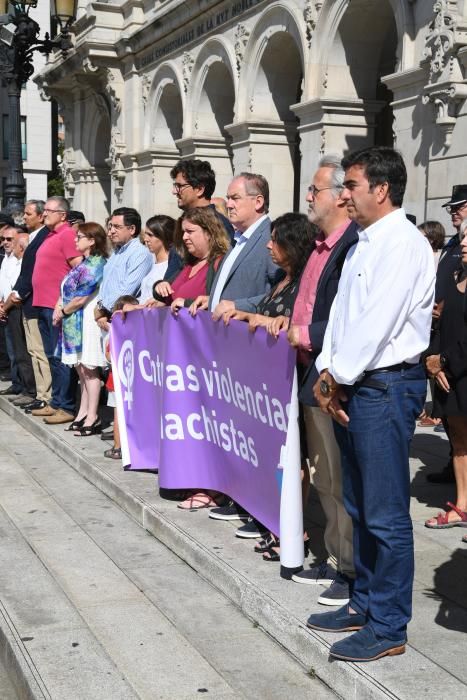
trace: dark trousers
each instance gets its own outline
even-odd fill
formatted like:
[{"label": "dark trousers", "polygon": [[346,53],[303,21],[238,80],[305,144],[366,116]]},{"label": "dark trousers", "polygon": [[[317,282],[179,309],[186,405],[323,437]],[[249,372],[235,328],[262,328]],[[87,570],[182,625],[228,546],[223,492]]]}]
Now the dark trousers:
[{"label": "dark trousers", "polygon": [[24,388],[19,375],[17,362],[14,349],[13,342],[12,334],[7,324],[5,327],[5,335],[6,347],[10,363],[11,385],[13,388],[14,392],[19,394],[23,392]]},{"label": "dark trousers", "polygon": [[71,368],[63,364],[59,358],[55,355],[59,334],[59,327],[52,324],[53,309],[44,307],[38,307],[38,325],[44,347],[45,353],[49,362],[52,380],[52,394],[50,405],[56,409],[60,408],[70,413],[74,413],[75,405],[75,388],[72,381],[72,375]]},{"label": "dark trousers", "polygon": [[9,312],[8,319],[8,331],[10,335],[14,352],[18,374],[23,387],[23,393],[34,398],[36,397],[36,387],[31,358],[27,349],[22,318],[22,311],[20,307],[15,307]]},{"label": "dark trousers", "polygon": [[393,372],[376,372],[371,375],[372,387],[361,383],[345,388],[348,399],[346,406],[350,421],[347,429],[335,423],[335,431],[342,457],[343,489],[344,505],[353,522],[354,559],[356,578],[350,603],[353,609],[367,616],[368,624],[377,636],[396,641],[406,639],[406,627],[411,617],[414,562],[412,524],[409,510],[410,500],[409,448],[415,427],[415,422],[423,407],[426,395],[426,378],[422,365],[416,365],[411,368]]}]

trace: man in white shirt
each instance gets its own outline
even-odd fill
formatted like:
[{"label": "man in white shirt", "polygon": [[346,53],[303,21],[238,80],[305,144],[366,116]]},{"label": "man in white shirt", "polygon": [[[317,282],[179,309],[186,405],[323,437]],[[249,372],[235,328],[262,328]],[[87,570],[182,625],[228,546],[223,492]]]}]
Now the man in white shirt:
[{"label": "man in white shirt", "polygon": [[409,510],[410,497],[409,448],[417,417],[423,408],[426,388],[425,374],[419,359],[429,342],[435,275],[432,251],[426,240],[407,219],[401,207],[407,179],[405,166],[400,154],[390,148],[374,147],[354,153],[344,159],[345,179],[342,197],[347,203],[348,214],[360,225],[359,242],[348,252],[329,320],[321,354],[315,362],[321,374],[313,392],[322,409],[333,417],[342,459],[344,504],[353,521],[355,582],[349,604],[334,612],[311,615],[307,623],[311,628],[333,632],[356,631],[351,636],[334,644],[330,650],[331,656],[350,661],[368,661],[405,652],[407,625],[410,619],[414,563],[412,526]]}]

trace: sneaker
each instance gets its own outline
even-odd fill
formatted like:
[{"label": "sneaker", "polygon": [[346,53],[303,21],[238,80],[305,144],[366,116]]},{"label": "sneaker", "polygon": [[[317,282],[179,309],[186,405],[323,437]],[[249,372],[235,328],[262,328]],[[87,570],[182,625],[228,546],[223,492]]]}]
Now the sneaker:
[{"label": "sneaker", "polygon": [[317,585],[331,585],[337,577],[337,571],[325,561],[307,570],[303,570],[292,575],[292,580],[298,583]]},{"label": "sneaker", "polygon": [[318,598],[318,603],[330,606],[342,606],[348,603],[350,599],[350,580],[342,574],[338,573],[335,580],[332,583],[329,588],[324,591]]},{"label": "sneaker", "polygon": [[242,526],[235,531],[235,536],[240,538],[251,539],[259,538],[263,537],[267,530],[257,521],[249,516],[247,523]]},{"label": "sneaker", "polygon": [[249,517],[247,512],[238,505],[233,501],[229,501],[229,503],[225,506],[214,508],[210,511],[209,516],[210,518],[218,520],[245,520]]}]

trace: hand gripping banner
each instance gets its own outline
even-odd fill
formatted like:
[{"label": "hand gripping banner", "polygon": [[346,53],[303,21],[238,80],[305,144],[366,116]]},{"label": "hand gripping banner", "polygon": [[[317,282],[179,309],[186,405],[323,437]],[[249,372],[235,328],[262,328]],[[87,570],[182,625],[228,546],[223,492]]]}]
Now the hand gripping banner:
[{"label": "hand gripping banner", "polygon": [[228,495],[274,533],[281,535],[281,561],[285,567],[297,567],[303,563],[303,538],[297,398],[295,372],[295,352],[284,337],[274,340],[262,328],[251,334],[246,323],[233,321],[227,326],[212,321],[210,314],[201,311],[194,319],[184,310],[175,318],[168,309],[143,309],[113,319],[111,333],[111,352],[124,466],[128,471],[158,471],[160,488],[214,490]]}]

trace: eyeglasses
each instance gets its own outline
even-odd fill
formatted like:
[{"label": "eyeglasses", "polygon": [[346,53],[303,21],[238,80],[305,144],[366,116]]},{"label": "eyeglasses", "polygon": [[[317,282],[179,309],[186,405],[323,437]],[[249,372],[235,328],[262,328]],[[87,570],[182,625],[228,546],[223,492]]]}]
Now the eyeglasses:
[{"label": "eyeglasses", "polygon": [[75,240],[80,240],[84,238],[89,238],[86,235],[82,234],[77,234],[75,238],[77,239]]},{"label": "eyeglasses", "polygon": [[335,189],[334,187],[330,187],[318,188],[313,185],[312,185],[307,188],[309,193],[311,193],[314,197],[321,192],[327,190]]},{"label": "eyeglasses", "polygon": [[53,210],[55,209],[44,208],[43,212],[46,213],[65,213],[65,210],[57,209]]},{"label": "eyeglasses", "polygon": [[183,189],[187,187],[191,187],[192,186],[188,183],[178,183],[174,182],[173,185],[173,190],[174,190],[179,194]]},{"label": "eyeglasses", "polygon": [[119,231],[125,228],[129,228],[126,225],[122,225],[110,223],[108,224],[108,228],[109,230],[113,229]]},{"label": "eyeglasses", "polygon": [[465,207],[467,206],[467,202],[457,204],[448,206],[446,208],[447,213],[451,215],[459,211]]}]

